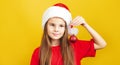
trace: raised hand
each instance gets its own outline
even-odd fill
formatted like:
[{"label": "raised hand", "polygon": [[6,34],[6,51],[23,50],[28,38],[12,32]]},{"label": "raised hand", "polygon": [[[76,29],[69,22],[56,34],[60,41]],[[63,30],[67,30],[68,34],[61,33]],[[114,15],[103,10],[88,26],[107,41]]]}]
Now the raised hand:
[{"label": "raised hand", "polygon": [[76,16],[78,17],[74,18],[70,24],[70,26],[74,26],[85,25],[86,23],[86,22],[82,16]]}]

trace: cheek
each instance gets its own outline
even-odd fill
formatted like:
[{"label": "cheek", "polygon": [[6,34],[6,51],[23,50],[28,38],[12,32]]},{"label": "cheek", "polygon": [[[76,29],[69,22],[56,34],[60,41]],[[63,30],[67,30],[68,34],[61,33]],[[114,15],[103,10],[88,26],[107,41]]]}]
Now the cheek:
[{"label": "cheek", "polygon": [[61,32],[64,33],[65,32],[65,28],[61,29]]},{"label": "cheek", "polygon": [[48,32],[53,30],[54,29],[50,26],[47,27]]},{"label": "cheek", "polygon": [[49,27],[48,30],[48,32],[49,34],[54,32],[54,29]]}]

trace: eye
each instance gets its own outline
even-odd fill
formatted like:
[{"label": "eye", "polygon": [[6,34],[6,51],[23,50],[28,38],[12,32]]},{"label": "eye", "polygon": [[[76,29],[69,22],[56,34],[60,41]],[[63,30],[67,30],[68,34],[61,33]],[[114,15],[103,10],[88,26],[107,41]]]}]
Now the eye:
[{"label": "eye", "polygon": [[60,25],[60,27],[66,27],[64,25]]},{"label": "eye", "polygon": [[52,22],[50,25],[51,26],[55,26]]}]

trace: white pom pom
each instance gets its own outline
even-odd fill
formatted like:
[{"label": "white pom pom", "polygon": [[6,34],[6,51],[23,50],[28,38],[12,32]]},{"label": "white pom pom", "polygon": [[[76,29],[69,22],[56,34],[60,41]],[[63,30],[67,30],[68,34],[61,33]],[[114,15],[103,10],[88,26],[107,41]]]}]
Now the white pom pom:
[{"label": "white pom pom", "polygon": [[77,35],[78,33],[78,29],[76,28],[70,28],[69,26],[68,31],[68,33],[71,35]]}]

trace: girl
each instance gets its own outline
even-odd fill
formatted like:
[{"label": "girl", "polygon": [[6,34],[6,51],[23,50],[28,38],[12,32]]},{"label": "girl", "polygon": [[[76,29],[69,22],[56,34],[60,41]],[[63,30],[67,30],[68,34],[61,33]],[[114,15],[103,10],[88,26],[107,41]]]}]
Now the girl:
[{"label": "girl", "polygon": [[[80,62],[82,58],[87,57],[94,57],[96,52],[96,50],[104,48],[106,45],[106,43],[104,39],[90,26],[87,23],[81,16],[77,16],[76,18],[72,20],[72,17],[70,12],[67,6],[61,3],[58,3],[51,7],[50,7],[44,12],[42,20],[42,26],[44,30],[43,36],[42,39],[41,46],[35,49],[32,56],[30,65],[80,65]],[[93,38],[89,41],[83,40],[78,40],[74,35],[73,38],[75,42],[71,42],[73,41],[71,37],[71,39],[68,39],[68,30],[69,26],[79,26],[81,25],[89,32],[92,37]]]}]

